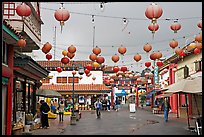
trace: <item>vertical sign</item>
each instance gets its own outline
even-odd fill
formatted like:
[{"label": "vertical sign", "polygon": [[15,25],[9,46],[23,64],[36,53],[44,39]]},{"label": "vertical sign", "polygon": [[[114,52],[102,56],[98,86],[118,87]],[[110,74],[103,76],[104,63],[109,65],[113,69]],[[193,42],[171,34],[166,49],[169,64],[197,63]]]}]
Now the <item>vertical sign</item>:
[{"label": "vertical sign", "polygon": [[157,85],[159,81],[158,70],[158,66],[156,65],[156,61],[154,61],[154,85]]}]

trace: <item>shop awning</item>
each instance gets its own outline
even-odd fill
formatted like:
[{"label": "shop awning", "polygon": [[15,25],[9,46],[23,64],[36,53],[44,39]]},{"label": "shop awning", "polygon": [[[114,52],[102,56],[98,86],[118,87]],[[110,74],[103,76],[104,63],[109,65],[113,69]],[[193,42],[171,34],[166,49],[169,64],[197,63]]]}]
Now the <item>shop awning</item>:
[{"label": "shop awning", "polygon": [[124,96],[128,95],[124,89],[122,90],[117,90],[115,93],[116,96]]},{"label": "shop awning", "polygon": [[153,94],[158,93],[156,92],[166,91],[168,89],[154,89],[149,92],[145,92],[147,93],[142,94],[142,96],[146,96],[146,98],[151,98]]}]

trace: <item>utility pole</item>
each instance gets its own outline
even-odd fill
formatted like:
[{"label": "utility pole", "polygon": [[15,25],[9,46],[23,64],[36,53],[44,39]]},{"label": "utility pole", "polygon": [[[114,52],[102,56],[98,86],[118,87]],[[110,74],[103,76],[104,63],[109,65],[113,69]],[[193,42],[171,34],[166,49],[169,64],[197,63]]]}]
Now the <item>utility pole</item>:
[{"label": "utility pole", "polygon": [[54,35],[53,39],[54,49],[54,59],[55,61],[55,57],[56,47],[56,25],[54,28]]}]

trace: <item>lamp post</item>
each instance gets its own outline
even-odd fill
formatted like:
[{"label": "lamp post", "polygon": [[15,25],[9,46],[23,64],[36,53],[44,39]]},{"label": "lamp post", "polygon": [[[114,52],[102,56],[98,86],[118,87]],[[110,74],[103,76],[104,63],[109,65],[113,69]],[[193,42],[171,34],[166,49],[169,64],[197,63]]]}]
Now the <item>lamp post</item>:
[{"label": "lamp post", "polygon": [[[73,93],[75,92],[74,85],[74,80],[76,72],[74,69],[75,65],[73,63],[72,68],[73,68],[72,75],[73,75],[72,80],[72,112],[70,125],[76,125],[76,117],[74,108],[75,104],[74,99],[75,94]],[[82,75],[84,74],[84,68],[81,66],[80,65],[78,72],[81,76]]]}]

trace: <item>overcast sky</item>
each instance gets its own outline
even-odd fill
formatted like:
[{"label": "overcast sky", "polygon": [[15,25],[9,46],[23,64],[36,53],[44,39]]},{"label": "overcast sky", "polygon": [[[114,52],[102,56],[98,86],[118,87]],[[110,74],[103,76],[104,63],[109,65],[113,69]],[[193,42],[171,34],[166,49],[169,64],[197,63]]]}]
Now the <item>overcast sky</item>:
[{"label": "overcast sky", "polygon": [[[155,33],[153,39],[151,31],[148,30],[148,25],[152,22],[145,15],[145,11],[147,7],[152,2],[115,2],[105,3],[103,12],[100,8],[100,3],[66,2],[63,5],[70,13],[70,17],[63,27],[62,34],[60,30],[60,24],[54,17],[54,12],[62,6],[59,2],[46,2],[41,4],[41,17],[43,22],[41,36],[41,49],[43,44],[47,42],[51,43],[53,47],[50,52],[53,56],[54,61],[54,28],[56,26],[57,33],[56,38],[55,60],[60,60],[63,56],[62,51],[67,49],[71,44],[75,45],[77,49],[74,60],[89,60],[89,56],[92,52],[93,46],[98,46],[102,50],[101,54],[105,59],[105,65],[116,65],[120,66],[125,65],[130,69],[135,71],[139,71],[145,67],[144,64],[147,61],[151,61],[143,49],[143,47],[147,42],[151,44],[153,48],[150,53],[160,50],[163,54],[163,58],[167,58],[171,56],[173,52],[168,43],[174,38],[179,42],[179,46],[181,47],[193,40],[196,34],[200,33],[201,31],[197,26],[198,21],[202,20],[202,2],[155,2],[163,8],[163,14],[157,21],[160,29]],[[174,19],[178,19],[178,21],[181,25],[181,29],[175,34],[170,28],[170,26],[174,20],[167,21],[166,18]],[[40,50],[32,52],[34,60],[47,60],[44,53]],[[128,49],[123,58],[118,52],[118,48],[122,45]],[[115,64],[110,58],[115,54],[120,55],[120,61]],[[142,60],[138,62],[134,61],[133,57],[137,52],[142,56]],[[95,41],[93,45],[93,26],[95,26]],[[127,18],[128,24],[123,24],[123,18]],[[94,25],[92,22],[92,15],[96,15],[94,17]],[[124,63],[121,63],[123,59]]]}]

